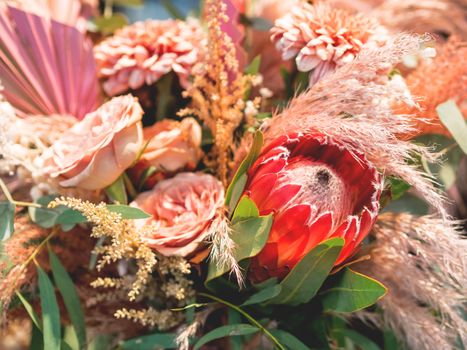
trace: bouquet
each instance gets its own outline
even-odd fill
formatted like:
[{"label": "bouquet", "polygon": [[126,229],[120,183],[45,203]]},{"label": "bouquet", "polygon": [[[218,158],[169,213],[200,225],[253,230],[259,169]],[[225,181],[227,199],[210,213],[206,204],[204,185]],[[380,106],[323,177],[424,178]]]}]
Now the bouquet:
[{"label": "bouquet", "polygon": [[187,17],[171,1],[162,1],[173,18],[130,22],[123,12],[140,1],[44,0],[0,1],[0,188],[0,308],[4,321],[1,349],[349,349],[462,349],[467,342],[465,304],[467,279],[466,240],[462,238],[465,209],[467,54],[465,16],[457,16],[464,7],[454,0],[439,8],[427,0],[410,5],[394,1],[278,1],[204,0]]}]

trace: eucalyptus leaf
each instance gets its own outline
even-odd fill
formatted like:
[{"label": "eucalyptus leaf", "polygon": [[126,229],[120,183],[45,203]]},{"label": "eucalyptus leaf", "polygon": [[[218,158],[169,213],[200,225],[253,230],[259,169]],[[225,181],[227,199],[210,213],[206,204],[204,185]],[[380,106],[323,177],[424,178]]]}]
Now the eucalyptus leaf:
[{"label": "eucalyptus leaf", "polygon": [[[231,237],[236,245],[234,256],[238,262],[244,259],[255,256],[261,251],[265,244],[269,235],[273,220],[272,214],[267,216],[253,217],[236,222],[232,227],[232,232]],[[228,271],[228,266],[218,266],[215,261],[210,260],[209,265],[208,274],[206,283],[213,279],[222,275]]]},{"label": "eucalyptus leaf", "polygon": [[271,299],[275,297],[280,293],[282,288],[280,285],[276,284],[271,287],[261,290],[258,292],[254,294],[243,303],[242,306],[244,306],[258,304],[262,303]]},{"label": "eucalyptus leaf", "polygon": [[174,334],[155,333],[153,334],[138,337],[125,341],[119,345],[122,350],[151,350],[159,348],[168,349],[174,349],[179,348],[175,341],[176,335]]},{"label": "eucalyptus leaf", "polygon": [[49,249],[49,258],[55,283],[57,286],[61,294],[76,334],[80,349],[84,349],[86,344],[86,326],[85,324],[84,315],[76,289],[74,284],[68,273],[61,263],[59,259],[53,251]]},{"label": "eucalyptus leaf", "polygon": [[204,345],[211,341],[222,338],[227,337],[245,335],[253,334],[258,332],[261,330],[256,327],[249,324],[236,324],[232,325],[227,325],[219,327],[207,333],[198,340],[194,347],[194,350],[198,350]]},{"label": "eucalyptus leaf", "polygon": [[355,331],[348,329],[342,329],[337,331],[337,333],[340,333],[345,337],[349,339],[362,350],[381,350],[379,346],[371,340],[359,333]]},{"label": "eucalyptus leaf", "polygon": [[299,263],[292,269],[280,284],[282,289],[279,295],[268,301],[268,303],[277,304],[297,305],[302,303],[306,303],[312,299],[328,276],[344,245],[344,239],[340,238],[331,238],[318,245],[301,259]]},{"label": "eucalyptus leaf", "polygon": [[23,305],[34,325],[36,327],[40,330],[42,330],[42,322],[38,314],[37,314],[32,306],[27,300],[20,292],[16,292],[16,294]]},{"label": "eucalyptus leaf", "polygon": [[29,350],[44,350],[43,337],[43,336],[41,331],[34,323],[31,328],[31,337],[29,346]]},{"label": "eucalyptus leaf", "polygon": [[111,201],[113,202],[117,202],[121,204],[126,204],[128,203],[128,199],[126,191],[125,184],[123,176],[119,176],[117,180],[115,181],[105,189],[106,194]]},{"label": "eucalyptus leaf", "polygon": [[324,311],[345,312],[354,312],[370,306],[385,295],[387,290],[381,283],[369,277],[354,271],[349,268],[346,268],[333,278],[334,282],[329,289],[325,290],[321,293],[323,297],[322,301],[324,309]]},{"label": "eucalyptus leaf", "polygon": [[15,204],[8,202],[0,202],[0,241],[6,240],[12,236],[14,231],[14,224]]},{"label": "eucalyptus leaf", "polygon": [[439,116],[441,121],[446,127],[450,132],[465,154],[467,154],[467,125],[462,113],[456,104],[453,100],[449,100],[437,106],[436,110]]},{"label": "eucalyptus leaf", "polygon": [[283,330],[277,329],[272,329],[268,331],[283,345],[286,346],[287,349],[292,350],[309,350],[311,349],[307,346],[301,341],[293,335],[290,333]]},{"label": "eucalyptus leaf", "polygon": [[43,322],[43,331],[44,349],[51,350],[60,350],[61,342],[61,333],[60,314],[54,288],[47,274],[38,265],[37,269],[38,273],[38,280]]},{"label": "eucalyptus leaf", "polygon": [[243,191],[247,181],[247,177],[246,173],[251,166],[258,157],[260,153],[261,149],[263,145],[263,135],[261,131],[257,131],[255,134],[252,146],[249,153],[241,163],[226,192],[226,198],[225,202],[229,209],[229,213],[232,213],[235,208],[240,197]]},{"label": "eucalyptus leaf", "polygon": [[144,219],[149,218],[152,216],[151,215],[138,208],[134,207],[131,207],[127,205],[120,205],[114,204],[116,205],[107,205],[107,208],[109,211],[121,214],[122,219]]}]

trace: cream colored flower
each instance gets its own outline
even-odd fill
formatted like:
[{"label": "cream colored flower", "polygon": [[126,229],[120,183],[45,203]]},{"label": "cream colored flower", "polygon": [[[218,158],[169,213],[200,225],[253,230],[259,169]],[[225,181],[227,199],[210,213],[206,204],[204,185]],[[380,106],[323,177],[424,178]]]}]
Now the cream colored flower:
[{"label": "cream colored flower", "polygon": [[143,112],[136,98],[130,95],[115,97],[95,111],[86,115],[83,120],[75,124],[67,131],[48,149],[44,153],[42,157],[45,167],[44,171],[51,176],[58,178],[62,187],[77,187],[88,190],[102,189],[116,180],[135,160],[142,146],[143,138],[141,119]]}]

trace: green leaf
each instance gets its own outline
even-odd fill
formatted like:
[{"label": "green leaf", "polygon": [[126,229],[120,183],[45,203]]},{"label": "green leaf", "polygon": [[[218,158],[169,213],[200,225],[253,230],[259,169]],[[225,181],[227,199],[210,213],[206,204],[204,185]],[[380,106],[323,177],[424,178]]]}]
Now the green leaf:
[{"label": "green leaf", "polygon": [[[269,235],[273,220],[272,214],[267,216],[253,217],[236,222],[232,227],[232,233],[231,238],[236,244],[236,248],[234,254],[236,261],[240,261],[247,258],[252,257],[258,254],[264,246]],[[219,267],[212,259],[209,263],[208,275],[206,281],[206,283],[215,278],[220,276],[228,271],[228,267]]]},{"label": "green leaf", "polygon": [[185,17],[181,11],[173,4],[171,0],[161,0],[162,5],[164,6],[167,11],[173,18],[183,20]]},{"label": "green leaf", "polygon": [[[231,308],[228,308],[227,312],[227,316],[228,320],[227,324],[231,325],[238,324],[242,322],[242,315],[237,311]],[[236,337],[230,337],[229,340],[230,346],[230,350],[243,350],[243,337],[234,336]]]},{"label": "green leaf", "polygon": [[456,104],[453,100],[449,100],[437,106],[436,110],[439,116],[441,121],[446,127],[450,132],[465,154],[467,154],[467,125],[461,112]]},{"label": "green leaf", "polygon": [[252,217],[258,217],[259,215],[259,211],[254,202],[247,196],[243,196],[237,206],[232,217],[232,223],[234,224],[239,221],[242,220]]},{"label": "green leaf", "polygon": [[311,349],[293,335],[283,330],[277,329],[272,329],[268,331],[274,336],[274,337],[278,339],[279,342],[287,347],[287,349],[294,350],[309,350]]},{"label": "green leaf", "polygon": [[147,180],[153,175],[157,172],[157,168],[153,166],[150,166],[144,170],[139,179],[138,185],[138,189],[141,191],[143,188]]},{"label": "green leaf", "polygon": [[11,237],[14,231],[14,224],[15,204],[8,202],[0,202],[0,241],[4,241]]},{"label": "green leaf", "polygon": [[396,200],[402,197],[408,189],[412,186],[408,184],[408,183],[401,179],[393,177],[390,177],[389,179],[391,186],[391,194],[392,200]]},{"label": "green leaf", "polygon": [[119,176],[118,179],[106,188],[105,189],[106,194],[111,201],[113,202],[117,202],[121,204],[128,204],[128,199],[126,191],[125,184],[123,176]]},{"label": "green leaf", "polygon": [[32,306],[27,300],[20,292],[16,292],[16,294],[23,305],[34,325],[36,327],[40,330],[42,330],[42,323],[39,316],[37,314]]},{"label": "green leaf", "polygon": [[245,74],[254,75],[258,74],[261,62],[261,55],[257,55],[250,63],[249,65],[245,67],[244,72]]},{"label": "green leaf", "polygon": [[344,244],[344,239],[340,238],[332,238],[325,241],[317,246],[300,260],[300,261],[289,273],[280,284],[282,289],[279,295],[269,301],[268,303],[296,305],[310,301],[315,295],[329,274]]},{"label": "green leaf", "polygon": [[258,120],[262,120],[269,119],[272,117],[272,113],[270,112],[261,112],[259,113],[254,117]]},{"label": "green leaf", "polygon": [[275,297],[280,293],[282,288],[280,285],[276,284],[271,287],[261,290],[258,292],[254,294],[243,303],[242,306],[252,305],[255,304],[259,304],[269,300]]},{"label": "green leaf", "polygon": [[153,334],[142,336],[125,341],[120,344],[120,348],[124,350],[152,350],[156,348],[170,349],[174,349],[178,348],[178,347],[175,341],[176,335],[174,334],[170,334],[157,333]]},{"label": "green leaf", "polygon": [[119,6],[130,7],[138,7],[143,5],[143,0],[113,0],[113,5]]},{"label": "green leaf", "polygon": [[347,268],[333,278],[335,280],[333,285],[328,289],[322,292],[324,311],[347,312],[352,312],[360,310],[373,304],[386,294],[387,290],[381,283],[369,277],[354,271],[349,268]]},{"label": "green leaf", "polygon": [[387,329],[388,330],[384,330],[383,335],[384,346],[384,350],[396,350],[400,349],[400,345],[398,342],[397,338],[392,331]]},{"label": "green leaf", "polygon": [[246,173],[251,166],[258,157],[260,153],[263,143],[263,135],[261,131],[257,131],[255,134],[252,147],[251,147],[250,151],[240,165],[235,175],[226,192],[226,198],[225,202],[229,209],[229,213],[232,213],[237,204],[242,192],[247,181],[247,177]]},{"label": "green leaf", "polygon": [[116,30],[121,28],[128,24],[128,20],[123,14],[119,13],[114,13],[111,17],[107,17],[101,16],[94,19],[94,23],[98,30],[100,32],[105,35],[113,34]]},{"label": "green leaf", "polygon": [[75,226],[76,224],[81,223],[87,222],[86,218],[83,214],[76,210],[70,209],[68,209],[64,211],[58,217],[56,221],[56,224],[60,224],[65,231],[67,231]]},{"label": "green leaf", "polygon": [[344,336],[349,339],[355,344],[357,345],[359,349],[364,350],[380,350],[379,346],[368,338],[357,332],[349,329],[341,329],[336,331],[336,333],[340,333]]},{"label": "green leaf", "polygon": [[61,340],[61,335],[60,314],[54,288],[47,274],[43,271],[41,267],[37,266],[39,287],[43,324],[43,329],[44,349],[51,350],[55,349],[60,350]]},{"label": "green leaf", "polygon": [[34,324],[32,325],[31,334],[31,338],[29,346],[29,350],[44,350],[43,337],[41,330]]},{"label": "green leaf", "polygon": [[202,336],[194,346],[194,350],[200,349],[204,345],[211,341],[222,338],[227,337],[245,335],[256,333],[260,331],[260,329],[256,327],[249,324],[237,324],[233,325],[228,325],[222,326],[211,331]]},{"label": "green leaf", "polygon": [[49,257],[54,280],[61,294],[73,326],[77,336],[80,348],[83,349],[86,344],[86,329],[83,310],[82,310],[80,302],[74,283],[56,255],[53,251],[49,249]]},{"label": "green leaf", "polygon": [[121,214],[122,219],[144,219],[149,218],[152,216],[151,215],[138,208],[134,207],[131,207],[127,205],[118,205],[114,204],[116,205],[107,205],[107,208],[109,211]]}]

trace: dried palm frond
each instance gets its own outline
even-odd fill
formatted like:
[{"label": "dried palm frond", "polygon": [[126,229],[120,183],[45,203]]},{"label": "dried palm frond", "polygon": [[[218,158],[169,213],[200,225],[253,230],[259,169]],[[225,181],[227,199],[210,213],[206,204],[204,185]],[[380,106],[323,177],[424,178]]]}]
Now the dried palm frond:
[{"label": "dried palm frond", "polygon": [[396,334],[408,344],[411,349],[429,350],[436,349],[455,349],[458,336],[465,343],[467,339],[467,323],[460,313],[465,300],[467,281],[467,240],[461,238],[456,229],[458,224],[429,216],[419,217],[404,213],[387,213],[381,215],[374,228],[374,241],[369,247],[372,259],[359,265],[358,270],[378,279],[389,289],[388,295],[378,302],[383,311],[382,320],[378,320],[378,316],[363,312],[360,316],[385,324],[394,330]]}]

